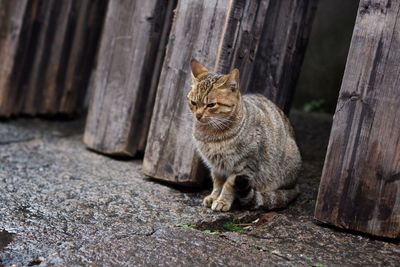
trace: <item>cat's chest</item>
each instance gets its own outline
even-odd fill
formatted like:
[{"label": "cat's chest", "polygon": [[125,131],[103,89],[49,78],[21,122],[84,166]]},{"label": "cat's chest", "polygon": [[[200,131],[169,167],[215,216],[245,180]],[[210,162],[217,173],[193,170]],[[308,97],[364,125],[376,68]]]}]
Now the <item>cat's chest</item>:
[{"label": "cat's chest", "polygon": [[202,155],[202,157],[206,160],[209,165],[215,169],[222,171],[232,170],[240,158],[238,152],[234,146],[228,142],[218,142],[210,143],[198,142],[197,146],[199,151]]}]

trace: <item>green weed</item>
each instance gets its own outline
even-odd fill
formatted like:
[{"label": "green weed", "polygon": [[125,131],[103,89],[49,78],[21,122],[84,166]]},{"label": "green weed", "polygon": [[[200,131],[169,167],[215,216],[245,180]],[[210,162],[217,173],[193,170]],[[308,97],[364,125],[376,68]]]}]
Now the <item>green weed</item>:
[{"label": "green weed", "polygon": [[245,232],[245,229],[240,225],[236,223],[232,222],[228,222],[224,224],[223,227],[226,231],[241,233]]},{"label": "green weed", "polygon": [[304,103],[302,110],[305,112],[322,111],[323,111],[322,106],[325,102],[325,100],[323,99],[315,99],[308,102]]},{"label": "green weed", "polygon": [[192,224],[178,224],[175,226],[183,228],[193,228],[196,226]]}]

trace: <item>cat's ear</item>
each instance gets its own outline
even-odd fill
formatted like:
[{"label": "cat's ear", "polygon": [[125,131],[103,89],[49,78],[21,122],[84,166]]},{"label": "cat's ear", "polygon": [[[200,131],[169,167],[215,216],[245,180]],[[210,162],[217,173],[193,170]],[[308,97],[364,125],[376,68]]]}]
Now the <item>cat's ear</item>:
[{"label": "cat's ear", "polygon": [[234,91],[239,89],[240,80],[239,79],[239,70],[235,68],[228,73],[230,74],[225,75],[222,77],[220,79],[217,83],[217,87],[222,87],[232,89],[230,90]]},{"label": "cat's ear", "polygon": [[192,76],[194,79],[198,79],[202,74],[208,73],[208,69],[197,61],[196,59],[192,59],[190,63],[191,68]]},{"label": "cat's ear", "polygon": [[239,89],[240,80],[239,79],[239,71],[236,67],[235,69],[231,70],[229,74],[227,75],[229,76],[228,80],[228,84],[231,89]]}]

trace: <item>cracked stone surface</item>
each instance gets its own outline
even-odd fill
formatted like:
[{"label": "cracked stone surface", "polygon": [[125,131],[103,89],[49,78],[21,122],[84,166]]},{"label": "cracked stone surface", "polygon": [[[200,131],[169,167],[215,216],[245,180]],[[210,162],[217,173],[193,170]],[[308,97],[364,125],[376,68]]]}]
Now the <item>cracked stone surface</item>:
[{"label": "cracked stone surface", "polygon": [[[202,207],[200,203],[209,190],[196,191],[180,189],[157,183],[145,177],[141,171],[141,160],[117,160],[87,150],[82,143],[83,121],[47,121],[35,119],[19,119],[0,122],[0,266],[132,266],[164,265],[169,266],[244,266],[317,266],[346,265],[397,266],[400,261],[400,250],[398,241],[379,240],[318,225],[313,219],[313,211],[331,123],[330,117],[325,115],[294,113],[292,119],[304,160],[304,166],[300,179],[302,194],[288,209],[270,212],[263,211],[253,212],[238,210],[227,213],[217,213]],[[222,224],[234,221],[250,228],[240,232],[230,232],[223,229]]]}]

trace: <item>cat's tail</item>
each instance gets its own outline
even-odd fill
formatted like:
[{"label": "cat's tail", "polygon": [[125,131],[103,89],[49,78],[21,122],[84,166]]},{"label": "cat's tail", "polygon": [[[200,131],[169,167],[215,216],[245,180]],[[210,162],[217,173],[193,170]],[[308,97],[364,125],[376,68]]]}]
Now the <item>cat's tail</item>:
[{"label": "cat's tail", "polygon": [[261,208],[270,210],[275,209],[283,208],[285,207],[297,198],[300,192],[298,185],[296,185],[292,188],[279,189],[272,191],[261,192],[256,190],[250,186],[249,182],[247,177],[238,176],[235,181],[235,185],[236,195],[241,205],[247,207],[251,209],[257,209]]}]

